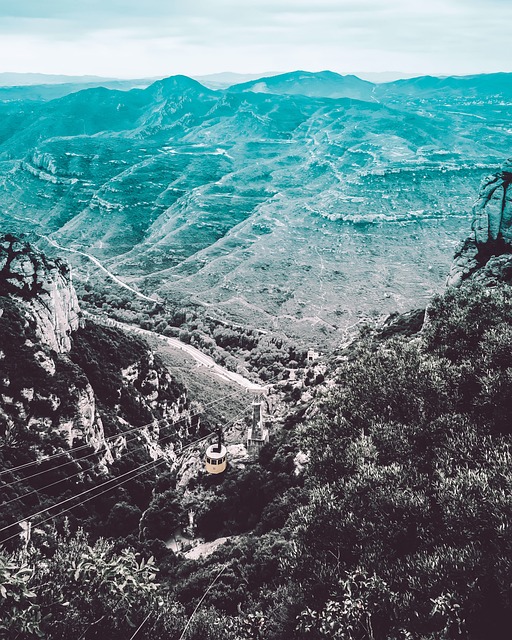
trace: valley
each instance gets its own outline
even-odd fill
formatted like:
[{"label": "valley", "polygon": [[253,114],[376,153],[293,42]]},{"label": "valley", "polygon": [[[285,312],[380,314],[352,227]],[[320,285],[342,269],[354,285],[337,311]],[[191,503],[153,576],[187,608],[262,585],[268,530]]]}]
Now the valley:
[{"label": "valley", "polygon": [[[189,640],[316,640],[463,639],[508,638],[510,623],[511,430],[510,411],[512,335],[512,162],[503,162],[511,143],[509,77],[423,78],[378,85],[335,74],[295,72],[213,91],[188,78],[176,77],[124,92],[107,87],[73,91],[54,100],[41,99],[41,90],[0,104],[0,225],[0,314],[0,632],[14,638]],[[221,465],[212,460],[212,434],[218,430]]]},{"label": "valley", "polygon": [[[306,346],[313,344],[330,351],[345,341],[355,323],[424,305],[432,294],[442,289],[456,243],[469,231],[472,205],[483,177],[497,169],[510,150],[511,90],[508,74],[457,79],[413,79],[378,85],[344,76],[298,73],[267,79],[254,90],[254,82],[215,92],[182,75],[156,82],[145,89],[125,91],[96,87],[44,102],[0,102],[0,223],[5,231],[44,235],[67,249],[88,253],[128,286],[148,297],[156,295],[172,307],[187,307],[199,314],[276,333]],[[68,253],[76,268],[100,287],[104,274]]]},{"label": "valley", "polygon": [[[115,327],[126,333],[132,333],[142,336],[153,345],[155,340],[164,342],[166,346],[174,350],[184,351],[195,362],[197,366],[204,367],[210,370],[214,377],[233,383],[239,386],[242,390],[256,394],[261,393],[265,390],[263,386],[252,381],[215,363],[211,357],[206,355],[196,348],[190,345],[171,337],[165,336],[139,327],[135,325],[131,325],[114,320],[108,317],[96,316],[92,314],[82,311],[83,315],[97,323]],[[156,351],[160,351],[157,346]]]}]

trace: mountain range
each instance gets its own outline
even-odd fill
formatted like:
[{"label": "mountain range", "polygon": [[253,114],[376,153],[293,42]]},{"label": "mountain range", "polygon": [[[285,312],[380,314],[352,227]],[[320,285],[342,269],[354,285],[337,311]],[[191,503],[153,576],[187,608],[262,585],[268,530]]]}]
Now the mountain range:
[{"label": "mountain range", "polygon": [[[510,154],[511,73],[457,78],[417,78],[376,85],[353,76],[299,71],[237,84],[224,91],[213,90],[184,75],[153,82],[149,87],[121,91],[103,87],[87,88],[50,101],[23,100],[0,102],[0,219],[3,230],[51,236],[60,246],[90,253],[108,269],[145,293],[154,293],[173,304],[193,307],[223,319],[281,332],[305,342],[314,341],[327,347],[343,340],[350,327],[366,318],[419,306],[442,287],[454,247],[469,227],[470,211],[481,180]],[[75,257],[75,266],[86,275],[93,265]]]},{"label": "mountain range", "polygon": [[[0,206],[2,227],[26,235],[0,234],[0,626],[6,638],[183,640],[243,639],[386,638],[509,638],[512,621],[510,606],[512,500],[510,403],[512,336],[512,163],[497,160],[509,147],[507,83],[489,90],[490,77],[463,86],[426,79],[415,88],[391,90],[389,102],[348,98],[297,94],[321,91],[321,79],[295,77],[265,81],[276,93],[249,90],[213,91],[186,77],[169,78],[138,90],[87,89],[47,102],[4,103],[0,108]],[[182,362],[162,345],[197,341],[208,349],[229,348],[266,381],[265,411],[242,390],[223,393],[219,379],[208,379],[218,395],[212,400],[194,366],[191,386],[180,383]],[[333,349],[349,328],[350,316],[362,319],[422,302],[428,296],[428,305],[365,330],[331,357],[283,340],[280,332]],[[227,445],[227,468],[212,476],[203,467],[212,405],[217,405],[218,446]],[[426,290],[440,288],[453,243],[467,236],[455,255],[445,294],[432,297]],[[73,267],[26,242],[27,235],[53,253],[65,253]],[[467,226],[478,180],[499,161],[500,168],[484,180]],[[124,294],[102,304],[106,279]],[[131,315],[130,324],[113,320],[114,310]],[[344,84],[329,76],[325,92]],[[204,371],[215,365],[199,353]],[[203,308],[203,320],[187,311]]]}]

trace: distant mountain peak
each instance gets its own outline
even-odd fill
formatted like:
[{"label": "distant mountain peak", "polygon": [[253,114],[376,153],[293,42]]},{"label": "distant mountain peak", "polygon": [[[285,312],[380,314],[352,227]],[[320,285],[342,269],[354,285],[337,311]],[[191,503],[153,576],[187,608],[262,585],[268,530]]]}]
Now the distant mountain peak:
[{"label": "distant mountain peak", "polygon": [[109,82],[118,80],[117,78],[92,75],[81,75],[77,76],[73,75],[34,73],[1,72],[0,75],[0,86],[20,86],[64,84],[72,83],[75,84],[84,84],[100,82]]},{"label": "distant mountain peak", "polygon": [[229,92],[251,92],[290,95],[303,95],[308,97],[331,98],[350,98],[364,100],[371,100],[372,92],[374,87],[372,83],[352,75],[344,76],[332,71],[326,70],[315,72],[299,70],[259,79],[231,86]]},{"label": "distant mountain peak", "polygon": [[188,92],[191,91],[196,93],[216,95],[214,90],[209,89],[196,80],[184,75],[175,75],[156,81],[145,90],[152,93],[162,92],[163,94]]}]

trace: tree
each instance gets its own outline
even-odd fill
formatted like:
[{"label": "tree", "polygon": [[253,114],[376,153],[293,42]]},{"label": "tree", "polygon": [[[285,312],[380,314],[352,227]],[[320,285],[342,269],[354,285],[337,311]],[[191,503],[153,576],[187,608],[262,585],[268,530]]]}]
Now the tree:
[{"label": "tree", "polygon": [[144,539],[149,540],[149,539],[158,538],[164,541],[168,540],[182,521],[184,513],[183,508],[174,490],[170,489],[154,496],[148,508],[144,513],[140,524],[140,528]]},{"label": "tree", "polygon": [[172,639],[178,637],[178,630],[184,627],[183,610],[168,596],[159,592],[156,581],[157,571],[153,558],[142,559],[128,548],[116,554],[113,543],[101,539],[91,546],[85,535],[81,532],[70,538],[56,538],[56,551],[46,558],[39,551],[30,548],[23,561],[20,554],[0,557],[0,599],[1,625],[21,640],[30,640],[38,636],[53,640],[69,640],[69,638],[126,640],[143,621],[147,620],[147,626],[138,636],[142,639]]},{"label": "tree", "polygon": [[106,531],[109,537],[126,537],[131,533],[138,530],[139,523],[142,513],[138,506],[132,505],[125,501],[122,501],[114,505],[108,517],[106,525]]}]

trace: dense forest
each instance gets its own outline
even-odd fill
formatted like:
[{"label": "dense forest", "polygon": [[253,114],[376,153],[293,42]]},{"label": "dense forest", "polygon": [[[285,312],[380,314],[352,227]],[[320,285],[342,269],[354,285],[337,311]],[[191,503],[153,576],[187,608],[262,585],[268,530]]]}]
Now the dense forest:
[{"label": "dense forest", "polygon": [[[261,451],[259,461],[243,469],[229,468],[222,478],[198,477],[191,488],[196,500],[197,534],[207,539],[232,536],[209,557],[189,561],[164,547],[164,533],[184,519],[187,506],[171,472],[155,480],[143,506],[127,491],[111,505],[106,528],[90,527],[86,519],[59,517],[28,548],[3,550],[0,555],[0,628],[5,637],[22,640],[83,638],[207,640],[222,637],[229,640],[258,639],[423,640],[508,638],[512,622],[512,490],[510,401],[512,388],[512,287],[507,284],[470,281],[432,300],[421,331],[408,336],[366,328],[350,348],[338,355],[336,373],[308,406],[291,401],[284,426]],[[308,463],[297,465],[299,451]]]}]

